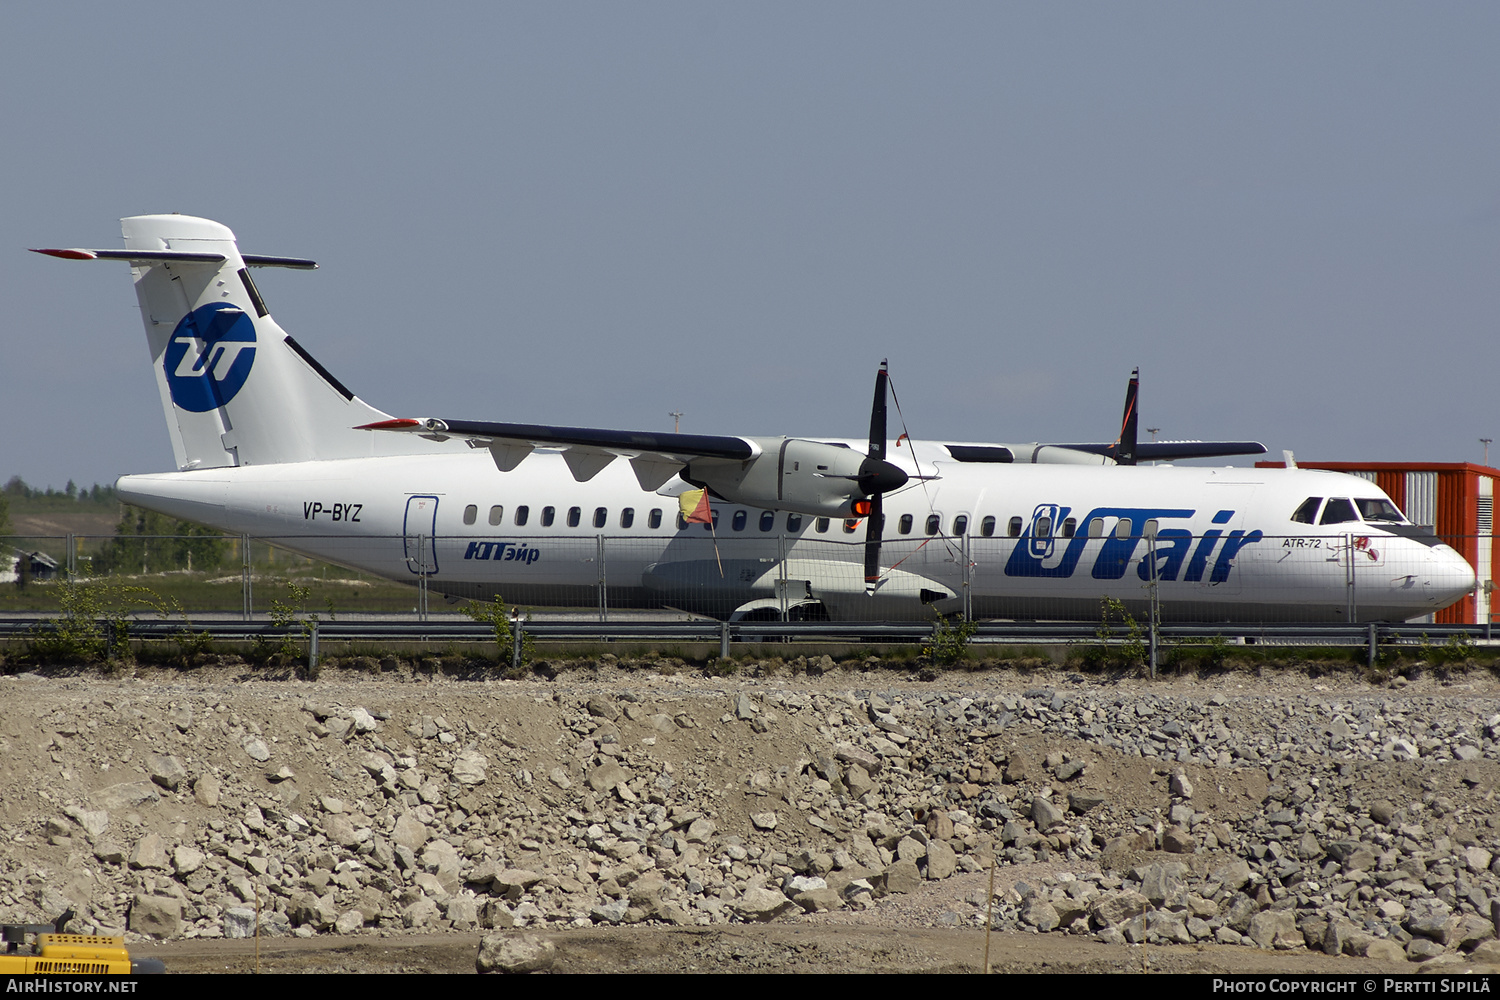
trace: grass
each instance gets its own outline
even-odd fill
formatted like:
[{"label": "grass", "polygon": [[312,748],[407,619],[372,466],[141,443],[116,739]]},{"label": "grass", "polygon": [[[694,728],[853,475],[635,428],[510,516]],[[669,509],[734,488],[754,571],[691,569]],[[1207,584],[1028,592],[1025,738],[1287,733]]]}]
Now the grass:
[{"label": "grass", "polygon": [[[314,574],[312,567],[284,575],[266,576],[258,573],[252,582],[253,609],[261,615],[271,610],[271,600],[285,597],[288,580],[308,589],[307,608],[321,612],[331,604],[336,614],[367,612],[401,613],[415,610],[417,588],[330,567],[326,578]],[[174,602],[186,612],[241,612],[243,605],[241,578],[220,569],[207,572],[172,571],[161,573],[124,575],[82,582],[115,584],[144,588],[166,603]],[[61,612],[66,582],[32,582],[23,590],[12,585],[0,586],[0,612]],[[128,607],[127,613],[149,614],[154,610],[148,601],[140,600],[137,607]],[[440,598],[432,601],[434,614],[448,610]]]}]

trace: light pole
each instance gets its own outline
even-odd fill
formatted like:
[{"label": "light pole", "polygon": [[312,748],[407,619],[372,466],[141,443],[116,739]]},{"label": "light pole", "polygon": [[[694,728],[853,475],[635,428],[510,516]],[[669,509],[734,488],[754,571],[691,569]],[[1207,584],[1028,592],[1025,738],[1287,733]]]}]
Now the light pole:
[{"label": "light pole", "polygon": [[1494,439],[1486,438],[1481,438],[1480,441],[1484,446],[1484,465],[1488,468],[1488,448]]},{"label": "light pole", "polygon": [[674,418],[674,433],[680,432],[680,419],[683,414],[683,411],[671,411],[668,415]]}]

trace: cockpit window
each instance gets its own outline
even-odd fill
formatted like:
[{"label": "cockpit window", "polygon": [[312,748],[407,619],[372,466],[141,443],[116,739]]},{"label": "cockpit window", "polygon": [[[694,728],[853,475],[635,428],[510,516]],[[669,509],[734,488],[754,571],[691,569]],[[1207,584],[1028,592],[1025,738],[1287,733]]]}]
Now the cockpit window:
[{"label": "cockpit window", "polygon": [[1316,516],[1322,501],[1322,497],[1309,497],[1301,504],[1291,516],[1293,522],[1312,524],[1316,523]]},{"label": "cockpit window", "polygon": [[1356,498],[1355,502],[1363,519],[1368,522],[1387,522],[1404,523],[1405,519],[1394,505],[1389,501],[1383,498]]},{"label": "cockpit window", "polygon": [[1346,498],[1333,498],[1328,501],[1319,523],[1323,525],[1351,522],[1358,520],[1353,504]]}]

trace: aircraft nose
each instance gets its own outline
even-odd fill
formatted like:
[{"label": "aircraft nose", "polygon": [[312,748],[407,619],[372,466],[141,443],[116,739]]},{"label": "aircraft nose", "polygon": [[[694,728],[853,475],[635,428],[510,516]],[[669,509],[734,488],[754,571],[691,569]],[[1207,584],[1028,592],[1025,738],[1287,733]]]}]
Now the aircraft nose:
[{"label": "aircraft nose", "polygon": [[1473,592],[1477,579],[1475,571],[1461,554],[1446,545],[1432,547],[1426,582],[1430,594],[1436,606],[1445,607]]}]

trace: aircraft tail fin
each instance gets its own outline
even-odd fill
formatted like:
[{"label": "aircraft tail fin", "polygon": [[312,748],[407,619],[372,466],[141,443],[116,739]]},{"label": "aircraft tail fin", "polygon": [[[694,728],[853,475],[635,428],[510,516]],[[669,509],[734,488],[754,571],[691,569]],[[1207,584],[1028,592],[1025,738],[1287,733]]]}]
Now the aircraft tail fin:
[{"label": "aircraft tail fin", "polygon": [[241,255],[232,231],[213,221],[181,215],[149,215],[122,219],[125,250],[38,250],[65,259],[129,261],[178,469],[191,469],[360,457],[388,448],[381,436],[354,430],[354,426],[390,417],[356,397],[274,322],[251,276],[248,268],[272,266],[311,269],[317,264],[298,258]]},{"label": "aircraft tail fin", "polygon": [[1135,368],[1132,373],[1127,389],[1120,435],[1115,444],[1114,458],[1117,465],[1132,466],[1137,464],[1138,440],[1138,413],[1139,369]]}]

